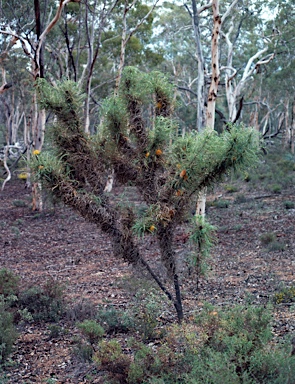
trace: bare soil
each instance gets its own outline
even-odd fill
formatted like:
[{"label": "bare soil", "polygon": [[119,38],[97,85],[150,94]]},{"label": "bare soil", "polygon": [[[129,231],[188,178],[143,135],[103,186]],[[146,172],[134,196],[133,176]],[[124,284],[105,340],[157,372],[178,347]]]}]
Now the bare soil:
[{"label": "bare soil", "polygon": [[[124,283],[133,273],[131,267],[113,256],[109,239],[90,224],[69,209],[60,205],[54,206],[46,200],[43,213],[31,212],[30,193],[21,180],[12,180],[0,194],[0,268],[8,268],[20,277],[20,289],[25,289],[33,285],[42,285],[50,278],[66,286],[65,293],[69,307],[82,300],[89,300],[96,305],[108,302],[119,308],[126,308],[130,300],[130,294]],[[295,209],[285,209],[285,201],[295,201],[295,188],[286,190],[279,194],[271,194],[264,192],[247,191],[244,187],[233,193],[226,193],[221,186],[208,196],[208,220],[217,227],[217,242],[212,252],[212,257],[209,263],[210,269],[207,278],[201,278],[199,293],[188,277],[183,280],[183,295],[186,318],[197,307],[201,308],[204,301],[217,305],[230,305],[237,303],[265,304],[272,300],[274,293],[282,287],[294,284],[295,262]],[[100,372],[93,372],[93,367],[79,360],[73,352],[75,345],[75,335],[79,334],[74,322],[65,318],[58,325],[67,331],[55,339],[50,339],[48,324],[27,323],[19,325],[19,336],[9,365],[4,369],[9,383],[100,383],[104,382]],[[293,306],[282,304],[275,306],[273,332],[279,337],[292,336],[295,332],[295,310]],[[269,250],[260,240],[261,235],[274,231],[280,244],[284,245],[283,250]],[[157,258],[157,251],[152,239],[143,245],[149,259]],[[185,228],[180,228],[176,238],[179,252],[185,239]],[[221,208],[222,204],[218,204],[224,198],[230,203],[228,207]],[[173,320],[174,312],[166,319]]]}]

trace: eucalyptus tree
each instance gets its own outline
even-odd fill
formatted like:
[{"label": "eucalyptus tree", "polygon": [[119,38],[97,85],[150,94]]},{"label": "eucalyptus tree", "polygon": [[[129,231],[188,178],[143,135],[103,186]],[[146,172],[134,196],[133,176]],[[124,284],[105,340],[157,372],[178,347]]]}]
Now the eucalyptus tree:
[{"label": "eucalyptus tree", "polygon": [[31,98],[30,94],[31,90],[28,86],[30,83],[30,75],[26,69],[27,61],[23,56],[21,48],[15,48],[10,52],[8,60],[8,54],[10,43],[2,51],[0,55],[0,59],[2,67],[3,82],[4,86],[3,92],[0,92],[0,145],[1,147],[0,158],[3,162],[5,171],[2,175],[5,179],[2,185],[2,190],[11,177],[11,162],[13,160],[12,167],[16,166],[20,158],[24,153],[29,145],[31,132],[28,128],[28,124],[30,120],[31,110],[31,105],[23,101]]},{"label": "eucalyptus tree", "polygon": [[294,77],[295,61],[294,44],[295,40],[294,33],[295,14],[294,7],[294,1],[270,1],[268,4],[269,10],[269,14],[267,22],[269,33],[273,33],[275,40],[274,48],[276,53],[275,57],[270,66],[264,69],[264,73],[260,74],[265,77],[261,89],[261,100],[263,103],[261,109],[265,111],[264,127],[265,137],[271,137],[285,133],[285,142],[287,147],[294,153],[295,117],[295,92]]},{"label": "eucalyptus tree", "polygon": [[273,33],[268,33],[264,19],[262,18],[263,2],[256,2],[249,1],[241,3],[237,2],[236,7],[233,8],[222,31],[222,42],[221,51],[227,53],[222,56],[223,65],[221,69],[224,81],[227,104],[227,112],[226,121],[235,122],[240,118],[244,99],[246,99],[256,74],[261,71],[261,67],[269,63],[274,59],[275,53],[273,42]]},{"label": "eucalyptus tree", "polygon": [[169,76],[176,86],[177,90],[178,107],[175,112],[181,129],[192,130],[196,128],[197,112],[197,102],[195,85],[198,78],[196,71],[197,60],[194,54],[194,43],[191,19],[185,7],[179,5],[171,2],[164,2],[158,9],[155,19],[152,43],[156,51],[162,53],[164,60],[160,63],[159,68]]},{"label": "eucalyptus tree", "polygon": [[[92,93],[92,81],[93,79],[95,66],[100,54],[102,43],[102,37],[106,27],[109,25],[111,15],[114,9],[118,4],[118,0],[109,1],[105,0],[104,1],[92,0],[94,1],[86,0],[83,17],[84,27],[84,34],[83,39],[79,36],[82,42],[84,40],[84,46],[86,47],[87,55],[87,59],[80,77],[79,77],[78,81],[85,91],[84,125],[85,132],[90,133],[90,104]],[[76,46],[76,53],[77,59],[81,54],[81,41],[80,46]]]},{"label": "eucalyptus tree", "polygon": [[[2,115],[3,131],[3,137],[7,137],[7,144],[14,144],[17,142],[25,141],[28,137],[25,133],[25,129],[26,125],[29,120],[31,111],[31,107],[30,103],[25,103],[24,100],[30,100],[32,90],[30,86],[31,81],[29,72],[26,68],[28,61],[23,55],[21,48],[14,48],[9,54],[9,59],[5,59],[2,63],[2,71],[5,73],[7,88],[0,96],[0,114]],[[1,58],[6,51],[2,51]],[[31,133],[27,132],[28,136]]]},{"label": "eucalyptus tree", "polygon": [[[70,2],[76,2],[81,0],[60,0],[58,5],[53,1],[49,5],[47,1],[41,3],[41,0],[34,0],[34,2],[27,2],[24,4],[15,1],[5,2],[2,11],[3,24],[0,29],[0,34],[13,41],[19,41],[22,47],[24,54],[30,59],[30,69],[32,77],[32,84],[37,78],[44,77],[44,55],[45,41],[46,37],[56,24],[60,18],[63,9],[66,4]],[[34,91],[32,105],[33,105],[32,120],[32,128],[33,145],[34,151],[40,151],[43,145],[45,128],[45,109],[38,109],[36,94]],[[42,199],[37,185],[33,183],[33,209],[42,210]],[[48,9],[50,5],[55,9],[55,14],[53,17]],[[34,8],[34,16],[28,21],[27,16],[31,14],[30,10]]]},{"label": "eucalyptus tree", "polygon": [[[37,0],[21,3],[13,1],[9,2],[4,2],[2,13],[4,25],[0,27],[0,34],[13,41],[19,41],[25,55],[29,58],[30,66],[30,70],[32,77],[32,83],[39,77],[44,77],[44,45],[46,37],[58,21],[65,5],[70,2],[75,2],[80,0],[60,0],[58,7],[54,2],[42,2]],[[33,106],[35,106],[32,118],[33,144],[35,150],[41,150],[44,141],[45,121],[45,111],[38,109],[36,99],[34,94]],[[28,20],[28,16],[33,7],[35,15]],[[51,16],[52,9],[56,9],[55,15]]]},{"label": "eucalyptus tree", "polygon": [[149,6],[139,1],[101,0],[86,0],[81,3],[70,3],[66,5],[61,19],[58,26],[48,38],[47,43],[47,48],[50,54],[51,62],[50,78],[53,83],[55,79],[64,77],[75,80],[84,91],[85,97],[84,120],[85,131],[94,133],[97,123],[94,117],[98,110],[101,103],[100,99],[108,95],[113,88],[113,82],[119,83],[122,70],[126,62],[130,64],[144,65],[144,61],[150,62],[155,59],[159,59],[159,55],[153,56],[153,52],[148,46],[152,32],[153,12],[155,5]]},{"label": "eucalyptus tree", "polygon": [[[266,64],[270,64],[275,56],[275,45],[276,39],[273,33],[268,29],[265,17],[267,5],[264,1],[241,1],[232,0],[218,3],[220,9],[219,54],[215,57],[219,59],[220,74],[219,91],[216,98],[218,118],[224,122],[235,121],[241,117],[243,102],[247,102],[257,74],[263,73]],[[217,25],[212,17],[212,5],[217,2],[202,2],[198,3],[193,0],[190,4],[186,2],[185,7],[176,4],[164,3],[166,12],[159,12],[157,47],[165,46],[165,54],[166,64],[181,91],[180,97],[185,104],[194,105],[197,112],[195,128],[200,131],[207,125],[206,119],[209,90],[212,78],[212,56],[211,51],[212,33]],[[166,27],[161,29],[164,22]]]},{"label": "eucalyptus tree", "polygon": [[[108,60],[113,59],[112,65],[114,70],[110,72],[115,78],[115,93],[118,90],[124,66],[126,61],[130,64],[140,63],[143,59],[145,47],[149,42],[152,30],[153,12],[158,0],[156,0],[150,7],[138,0],[129,1],[116,0],[107,8],[105,2],[103,5],[96,0],[95,5],[100,11],[99,19],[92,19],[92,23],[91,34],[87,32],[88,46],[88,65],[87,63],[88,72],[86,94],[89,95],[88,100],[88,105],[90,100],[91,84],[91,80],[93,73],[94,65],[98,55],[98,49],[102,55],[102,48],[105,53],[109,54],[109,48],[112,47],[114,53],[117,52],[113,57],[109,57]],[[93,36],[95,34],[97,41],[97,46],[94,55],[91,53]],[[89,125],[89,115],[86,119],[86,126]],[[101,57],[101,61],[105,62],[105,57]],[[94,29],[95,24],[99,24],[95,31]]]}]

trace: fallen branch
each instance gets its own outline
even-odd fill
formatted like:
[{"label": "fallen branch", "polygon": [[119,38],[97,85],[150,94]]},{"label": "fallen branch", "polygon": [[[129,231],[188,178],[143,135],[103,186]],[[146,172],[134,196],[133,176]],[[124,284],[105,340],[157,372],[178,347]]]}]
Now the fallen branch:
[{"label": "fallen branch", "polygon": [[3,191],[6,183],[11,179],[11,173],[9,168],[7,164],[8,155],[9,151],[9,145],[7,145],[5,146],[4,155],[4,160],[3,158],[4,167],[7,173],[7,176],[2,185],[1,191]]}]

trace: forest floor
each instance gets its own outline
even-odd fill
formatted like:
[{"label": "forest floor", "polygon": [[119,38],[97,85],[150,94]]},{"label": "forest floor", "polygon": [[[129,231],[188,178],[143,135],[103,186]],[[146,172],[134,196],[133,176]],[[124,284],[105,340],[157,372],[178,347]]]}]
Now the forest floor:
[{"label": "forest floor", "polygon": [[[77,303],[90,302],[94,305],[112,304],[117,308],[127,308],[137,288],[132,286],[134,271],[125,263],[114,258],[109,239],[98,231],[94,225],[88,223],[68,208],[45,201],[45,210],[41,213],[32,212],[30,202],[31,197],[22,180],[15,179],[8,183],[0,194],[0,268],[8,268],[20,277],[20,291],[33,286],[41,286],[51,279],[65,286],[65,298],[70,308],[77,308]],[[222,184],[209,195],[207,219],[217,228],[217,241],[212,250],[207,277],[201,277],[198,293],[188,277],[182,281],[183,301],[186,319],[196,307],[202,308],[204,301],[220,306],[249,302],[263,305],[272,300],[274,294],[284,287],[291,286],[295,281],[295,208],[295,186],[272,192],[250,188],[247,182],[234,189]],[[103,383],[100,374],[90,376],[91,366],[82,361],[73,353],[79,333],[68,308],[68,315],[58,322],[59,327],[65,330],[55,338],[50,336],[50,325],[46,323],[20,323],[18,327],[19,334],[10,362],[5,368],[6,382],[22,384],[33,383]],[[290,337],[295,334],[295,305],[281,304],[274,307],[273,333],[280,337]],[[149,259],[158,256],[152,236],[143,246]],[[185,228],[180,228],[177,234],[177,245],[180,253],[185,239]],[[263,245],[261,235],[275,233],[275,241]],[[172,309],[167,321],[174,316]]]}]

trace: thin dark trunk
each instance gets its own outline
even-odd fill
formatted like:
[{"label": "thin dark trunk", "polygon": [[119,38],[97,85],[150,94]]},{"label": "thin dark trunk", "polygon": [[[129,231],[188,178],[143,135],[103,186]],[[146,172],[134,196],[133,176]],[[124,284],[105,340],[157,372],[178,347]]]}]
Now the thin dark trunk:
[{"label": "thin dark trunk", "polygon": [[292,119],[291,132],[290,136],[291,146],[291,153],[294,154],[295,152],[294,135],[295,137],[295,97],[292,104]]},{"label": "thin dark trunk", "polygon": [[173,233],[174,228],[172,223],[168,224],[170,225],[165,226],[159,225],[157,234],[158,240],[159,245],[161,253],[161,259],[167,270],[168,276],[173,279],[175,295],[175,299],[173,299],[173,304],[176,310],[179,324],[183,319],[183,312],[181,294],[179,281],[176,269],[175,260],[175,253],[172,245]]},{"label": "thin dark trunk", "polygon": [[167,289],[158,277],[150,267],[146,261],[141,258],[140,260],[141,264],[145,267],[148,272],[158,285],[159,287],[162,291],[173,304],[175,308],[177,314],[178,322],[181,323],[184,317],[183,312],[182,302],[180,288],[179,282],[177,274],[174,274],[174,286],[176,298],[174,299],[172,295]]},{"label": "thin dark trunk", "polygon": [[184,315],[183,316],[183,311],[181,295],[179,282],[178,275],[176,274],[174,274],[174,285],[176,297],[176,299],[174,302],[174,306],[176,310],[178,319],[178,322],[181,323],[183,319]]},{"label": "thin dark trunk", "polygon": [[77,82],[77,74],[75,62],[73,55],[73,51],[71,45],[70,47],[70,43],[68,33],[68,23],[66,17],[65,20],[65,27],[64,34],[66,42],[67,49],[69,54],[70,62],[73,69],[74,75],[74,81]]},{"label": "thin dark trunk", "polygon": [[[37,40],[38,42],[42,32],[41,18],[40,5],[40,4],[39,0],[34,0],[35,21],[36,23],[36,34]],[[44,76],[44,67],[43,56],[44,56],[43,52],[43,48],[41,45],[39,60],[38,64],[36,61],[36,68],[39,68],[39,75],[42,79]]]}]

